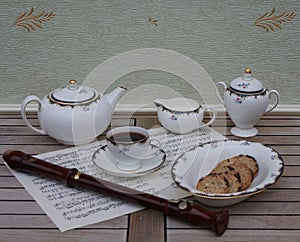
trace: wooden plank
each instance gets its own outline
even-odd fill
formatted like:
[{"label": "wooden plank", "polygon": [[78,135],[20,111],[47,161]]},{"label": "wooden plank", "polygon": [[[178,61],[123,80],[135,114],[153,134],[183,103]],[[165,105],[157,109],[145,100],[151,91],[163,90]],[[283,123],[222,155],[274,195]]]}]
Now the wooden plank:
[{"label": "wooden plank", "polygon": [[289,127],[284,126],[280,127],[257,127],[258,133],[259,136],[266,135],[273,135],[271,136],[278,135],[296,135],[300,134],[300,127]]},{"label": "wooden plank", "polygon": [[12,176],[12,174],[5,165],[1,164],[0,167],[0,176]]},{"label": "wooden plank", "polygon": [[29,214],[33,215],[34,214],[44,215],[45,213],[35,201],[0,201],[0,215],[15,215],[25,214],[23,215]]},{"label": "wooden plank", "polygon": [[[23,119],[1,119],[1,115],[0,118],[0,126],[15,126],[28,127]],[[118,126],[133,125],[135,124],[135,120],[136,119],[128,117],[130,118],[115,118],[111,120],[110,126]],[[36,119],[38,118],[28,118],[28,120],[34,127],[39,126],[39,121]]]},{"label": "wooden plank", "polygon": [[[287,166],[287,164],[284,168],[283,176],[295,177],[299,177],[300,175],[300,165],[298,166]],[[0,176],[6,177],[7,176],[13,176],[11,172],[10,171],[6,166],[2,165],[0,167]]]},{"label": "wooden plank", "polygon": [[17,188],[22,188],[22,186],[17,179],[13,176],[11,177],[0,177],[0,188],[8,188],[12,189]]},{"label": "wooden plank", "polygon": [[274,149],[281,155],[300,155],[300,146],[294,145],[296,146],[292,145],[270,145],[268,146]]},{"label": "wooden plank", "polygon": [[35,132],[33,131],[28,127],[24,126],[0,126],[0,135],[3,136],[8,134],[11,135],[21,136],[26,135],[39,135]]},{"label": "wooden plank", "polygon": [[[281,135],[283,136],[257,136],[249,138],[242,138],[245,140],[250,140],[248,141],[263,143],[261,144],[268,145],[273,144],[280,145],[285,144],[283,145],[289,144],[296,145],[300,145],[300,135],[298,136],[287,136]],[[233,139],[235,138],[231,137],[229,138],[233,138]]]},{"label": "wooden plank", "polygon": [[[267,146],[272,147],[278,152],[282,155],[300,155],[300,136],[276,136],[271,138],[267,138],[265,136],[261,137],[257,137],[249,139],[245,138],[243,139],[255,142],[259,142]],[[12,147],[14,147],[22,145],[26,146],[27,145],[36,145],[40,146],[44,145],[47,146],[52,145],[57,146],[61,145],[54,139],[48,136],[37,136],[33,135],[31,136],[0,136],[0,144],[2,144],[0,148],[1,155],[6,150],[8,146],[13,149],[16,149]],[[97,140],[103,140],[106,138],[103,136],[99,136]],[[2,147],[5,148],[6,149],[2,149]]]},{"label": "wooden plank", "polygon": [[[231,215],[268,215],[272,214],[281,215],[296,215],[300,216],[300,202],[290,202],[286,201],[282,202],[256,202],[246,201],[235,205],[228,207],[228,209]],[[129,222],[131,227],[129,232],[129,236],[130,240],[140,241],[140,235],[146,233],[153,234],[154,238],[157,234],[163,235],[164,219],[164,215],[161,213],[150,209],[145,210],[131,214]],[[35,201],[0,201],[0,215],[18,215],[22,214],[27,215],[41,215],[45,214],[44,212]]]},{"label": "wooden plank", "polygon": [[270,189],[267,189],[267,190],[258,194],[256,194],[244,201],[247,202],[272,202],[287,202],[285,201],[294,202],[300,202],[300,192],[293,190]]},{"label": "wooden plank", "polygon": [[[255,125],[255,127],[283,127],[281,126],[290,127],[299,127],[300,125],[300,120],[298,119],[294,120],[296,119],[289,120],[291,119],[284,119],[280,118],[282,119],[262,119],[258,121]],[[215,127],[223,127],[221,126],[233,127],[234,125],[234,124],[230,119],[226,118],[217,118],[213,124],[211,124]],[[210,120],[209,118],[205,118],[202,122],[206,123]]]},{"label": "wooden plank", "polygon": [[115,241],[122,242],[122,241],[126,242],[127,229],[97,229],[95,230],[91,229],[87,229],[73,230],[62,233],[57,229],[41,229],[32,228],[28,229],[1,229],[0,241],[11,242],[19,241],[26,242],[57,241],[67,242],[74,241],[95,241],[100,242]]},{"label": "wooden plank", "polygon": [[291,156],[289,155],[281,155],[285,165],[300,165],[300,156],[298,155]]},{"label": "wooden plank", "polygon": [[272,189],[276,188],[277,189],[281,188],[284,189],[299,189],[300,187],[300,177],[281,177],[276,183],[269,187]]},{"label": "wooden plank", "polygon": [[268,229],[266,230],[244,230],[246,229],[234,230],[228,229],[222,236],[218,237],[211,231],[207,229],[168,229],[167,234],[168,242],[179,242],[186,241],[190,242],[209,241],[230,241],[234,242],[234,241],[238,242],[243,241],[251,242],[256,241],[270,241],[274,242],[276,241],[280,242],[285,241],[299,241],[299,237],[300,231],[298,230],[289,230],[291,229],[281,230]]},{"label": "wooden plank", "polygon": [[160,126],[160,124],[157,118],[156,117],[154,118],[147,118],[147,119],[145,118],[137,119],[136,124],[136,126],[145,127],[143,128],[149,129],[155,127]]},{"label": "wooden plank", "polygon": [[[256,127],[258,130],[258,135],[256,136],[267,136],[272,135],[270,136],[281,135],[299,135],[300,133],[300,127]],[[224,135],[231,135],[230,131],[230,127],[218,127],[212,126],[212,128]],[[236,138],[238,138],[237,136]]]},{"label": "wooden plank", "polygon": [[43,153],[50,152],[66,148],[68,148],[71,146],[68,146],[60,144],[42,145],[36,144],[18,144],[16,145],[1,145],[0,148],[0,155],[1,155],[7,150],[20,150],[26,153],[32,154],[34,155]]},{"label": "wooden plank", "polygon": [[[250,197],[246,200],[244,201],[249,202],[287,202],[285,201],[294,202],[300,202],[300,192],[293,190],[272,189],[268,189],[268,190]],[[9,189],[0,189],[0,201],[34,201],[31,195],[22,187],[17,187],[19,188]]]},{"label": "wooden plank", "polygon": [[[49,228],[54,229],[58,228],[56,226],[50,219],[47,215],[41,214],[42,215],[29,214],[27,215],[23,214],[15,215],[17,214],[11,215],[1,215],[0,213],[0,228],[3,229],[13,229],[11,228],[22,229],[26,228],[29,229],[44,229]],[[85,226],[85,227],[82,228],[89,229],[111,228],[118,229],[127,229],[128,215],[124,215],[124,216],[119,217],[109,220]]]},{"label": "wooden plank", "polygon": [[235,215],[239,214],[244,215],[248,214],[249,215],[269,215],[276,214],[276,216],[283,215],[291,215],[295,216],[298,215],[300,219],[300,203],[298,202],[287,202],[289,201],[281,202],[248,202],[246,201],[229,207],[229,213]]},{"label": "wooden plank", "polygon": [[164,215],[161,213],[150,209],[146,209],[148,210],[145,210],[133,213],[130,215],[129,226],[128,241],[135,242],[143,241],[148,242],[164,241]]},{"label": "wooden plank", "polygon": [[[268,189],[275,189],[273,188],[280,189],[300,189],[300,176],[296,177],[281,177],[276,183],[269,187],[271,188]],[[0,188],[20,188],[22,187],[20,183],[17,181],[15,177],[0,177]]]},{"label": "wooden plank", "polygon": [[34,201],[31,195],[22,187],[23,188],[9,189],[0,189],[0,201]]},{"label": "wooden plank", "polygon": [[39,134],[30,129],[29,127],[25,126],[0,126],[0,135],[3,136],[38,136],[47,136],[45,135]]},{"label": "wooden plank", "polygon": [[[0,125],[3,126],[26,126],[26,124],[24,120],[20,118],[21,119],[12,118],[8,118],[4,119],[4,118],[2,119],[0,114]],[[39,124],[39,123],[36,117],[32,118],[28,118],[28,121],[34,126],[38,126]]]},{"label": "wooden plank", "polygon": [[0,136],[0,143],[8,145],[9,144],[47,144],[45,145],[53,144],[57,145],[58,143],[56,140],[48,136],[38,136],[34,135],[30,136],[16,136],[12,135],[14,136]]},{"label": "wooden plank", "polygon": [[[300,231],[300,216],[284,215],[274,216],[274,214],[270,215],[237,215],[230,215],[230,219],[228,227],[230,229],[256,229],[254,230],[260,229],[264,229],[268,230],[270,229],[283,230],[287,229],[298,230]],[[182,228],[208,228],[204,225],[192,225],[181,220],[171,217],[167,217],[167,229],[171,228],[175,229]]]},{"label": "wooden plank", "polygon": [[240,229],[244,228],[251,229],[295,229],[300,230],[300,216],[276,216],[275,220],[273,215],[269,216],[257,216],[253,215],[241,216],[234,216],[234,214],[231,218],[229,225],[229,228]]},{"label": "wooden plank", "polygon": [[[43,153],[62,149],[70,147],[65,145],[59,144],[40,144],[34,143],[32,144],[14,144],[16,145],[8,144],[4,144],[0,146],[0,155],[2,155],[5,151],[6,150],[21,150],[30,154],[39,154]],[[274,149],[281,155],[293,155],[295,156],[300,155],[300,146],[294,145],[268,145],[269,147]]]},{"label": "wooden plank", "polygon": [[287,164],[284,168],[283,176],[290,176],[288,177],[296,176],[294,177],[300,176],[300,163],[299,166],[287,166]]}]

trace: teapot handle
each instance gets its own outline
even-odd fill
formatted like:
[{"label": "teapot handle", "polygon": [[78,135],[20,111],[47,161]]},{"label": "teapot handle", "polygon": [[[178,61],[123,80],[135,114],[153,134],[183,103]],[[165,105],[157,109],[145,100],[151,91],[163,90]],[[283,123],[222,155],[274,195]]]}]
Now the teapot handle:
[{"label": "teapot handle", "polygon": [[224,100],[222,98],[220,94],[217,86],[220,85],[222,85],[224,88],[225,90],[227,88],[226,84],[223,82],[220,82],[216,83],[215,89],[216,87],[215,92],[216,90],[216,95],[220,102],[225,106]]},{"label": "teapot handle", "polygon": [[215,121],[217,114],[216,110],[214,108],[210,107],[205,107],[207,108],[204,108],[203,112],[203,116],[204,118],[204,113],[209,110],[213,113],[213,116],[210,120],[210,121],[204,124],[199,127],[200,128],[207,126],[211,124]]},{"label": "teapot handle", "polygon": [[28,104],[33,101],[37,102],[39,106],[38,109],[38,110],[40,109],[42,104],[41,105],[41,100],[37,97],[33,95],[31,95],[27,97],[23,100],[21,107],[21,114],[23,119],[28,126],[30,128],[34,131],[40,134],[46,135],[45,131],[41,129],[38,129],[32,126],[30,122],[28,120],[26,116],[26,114],[25,110]]},{"label": "teapot handle", "polygon": [[280,100],[280,96],[278,92],[279,91],[273,90],[272,90],[268,93],[268,97],[270,100],[270,95],[273,94],[275,94],[276,98],[276,102],[275,103],[271,108],[267,108],[265,112],[266,113],[272,111],[278,104]]}]

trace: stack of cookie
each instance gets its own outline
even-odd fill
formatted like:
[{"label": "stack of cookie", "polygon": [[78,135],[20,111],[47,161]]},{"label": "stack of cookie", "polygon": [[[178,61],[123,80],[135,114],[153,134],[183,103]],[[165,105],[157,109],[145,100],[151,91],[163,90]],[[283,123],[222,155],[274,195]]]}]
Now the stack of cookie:
[{"label": "stack of cookie", "polygon": [[212,193],[216,194],[220,193],[222,194],[226,193],[230,193],[242,191],[249,187],[258,171],[258,165],[256,159],[248,155],[239,155],[222,161],[207,175],[199,180],[196,189],[206,193]]}]

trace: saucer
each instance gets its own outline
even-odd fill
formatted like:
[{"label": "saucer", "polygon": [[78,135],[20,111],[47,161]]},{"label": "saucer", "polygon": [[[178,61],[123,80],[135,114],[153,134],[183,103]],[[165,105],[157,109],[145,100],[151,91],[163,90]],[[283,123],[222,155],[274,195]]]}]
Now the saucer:
[{"label": "saucer", "polygon": [[[139,146],[133,147],[133,149],[128,148],[126,147],[122,147],[110,146],[110,144],[107,144],[107,149],[110,150],[111,160],[117,161],[118,165],[119,168],[123,170],[134,170],[138,168],[139,168],[139,164],[141,160],[145,160],[154,159],[157,155],[161,153],[161,149],[157,146],[151,144],[147,145],[143,145],[143,148],[139,148]],[[132,163],[129,166],[128,163]]]},{"label": "saucer", "polygon": [[131,171],[127,171],[119,169],[117,166],[117,162],[113,159],[112,155],[109,150],[108,150],[106,145],[105,145],[96,150],[92,157],[93,162],[99,167],[108,173],[114,175],[114,176],[125,177],[135,177],[145,175],[155,171],[164,163],[166,159],[166,155],[164,151],[162,149],[158,154],[158,155],[153,158],[149,159],[145,159],[141,160],[141,166],[135,170]]}]

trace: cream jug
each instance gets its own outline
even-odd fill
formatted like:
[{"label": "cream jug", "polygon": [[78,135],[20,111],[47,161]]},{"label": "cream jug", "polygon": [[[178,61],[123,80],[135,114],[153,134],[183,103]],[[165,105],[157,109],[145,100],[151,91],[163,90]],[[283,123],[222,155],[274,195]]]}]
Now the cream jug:
[{"label": "cream jug", "polygon": [[[110,122],[113,110],[126,89],[122,87],[118,87],[110,93],[102,96],[95,89],[84,86],[79,86],[75,80],[70,80],[69,84],[64,87],[56,89],[41,99],[36,96],[32,95],[29,96],[24,99],[21,106],[21,113],[22,117],[28,126],[37,133],[51,136],[61,143],[69,145],[79,144],[83,144],[91,142],[107,128]],[[40,129],[32,126],[26,116],[26,107],[31,102],[38,102],[38,118]]]},{"label": "cream jug", "polygon": [[[186,98],[174,98],[170,99],[158,99],[153,102],[157,107],[158,118],[163,127],[170,131],[174,133],[181,134],[188,133],[196,129],[199,129],[208,125],[212,124],[215,120],[217,114],[215,109],[211,107],[207,107],[203,108],[199,103],[194,100]],[[212,117],[208,122],[204,124],[202,123],[204,114],[207,110],[212,112]]]},{"label": "cream jug", "polygon": [[[245,72],[243,77],[239,77],[233,80],[228,88],[224,82],[219,82],[215,85],[220,85],[224,87],[224,93],[222,98],[216,86],[216,94],[221,103],[224,105],[231,119],[235,125],[230,131],[233,135],[241,137],[249,137],[254,136],[258,133],[257,129],[253,127],[265,113],[269,112],[274,109],[277,105],[280,99],[279,93],[275,90],[268,91],[263,85],[260,81],[252,77],[251,73],[251,69],[247,68]],[[273,94],[276,98],[275,104],[270,107],[268,107],[270,97]]]}]

